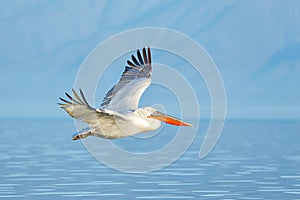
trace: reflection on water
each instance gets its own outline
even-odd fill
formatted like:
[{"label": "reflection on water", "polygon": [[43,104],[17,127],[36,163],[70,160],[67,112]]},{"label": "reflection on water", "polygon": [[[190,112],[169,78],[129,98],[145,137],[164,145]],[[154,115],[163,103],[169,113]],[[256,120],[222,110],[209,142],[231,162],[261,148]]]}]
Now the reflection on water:
[{"label": "reflection on water", "polygon": [[[135,174],[123,173],[106,167],[88,154],[81,142],[75,142],[71,140],[72,131],[75,131],[72,121],[46,120],[0,120],[1,139],[0,148],[0,160],[1,164],[0,179],[0,198],[7,198],[50,199],[71,197],[72,199],[84,197],[90,199],[130,199],[134,198],[143,199],[258,199],[300,199],[300,154],[299,135],[300,126],[299,122],[261,121],[228,121],[220,140],[213,152],[203,160],[198,159],[198,151],[203,138],[203,130],[199,130],[199,135],[184,156],[170,166],[155,172],[144,174]],[[129,141],[124,139],[124,145]]]}]

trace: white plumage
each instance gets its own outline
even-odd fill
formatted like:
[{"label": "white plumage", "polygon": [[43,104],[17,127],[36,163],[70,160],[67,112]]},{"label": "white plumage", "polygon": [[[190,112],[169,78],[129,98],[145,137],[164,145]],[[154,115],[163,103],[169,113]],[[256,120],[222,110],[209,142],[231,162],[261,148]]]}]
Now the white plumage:
[{"label": "white plumage", "polygon": [[73,136],[73,140],[81,139],[91,135],[109,139],[119,138],[131,136],[141,132],[149,131],[158,129],[161,125],[161,121],[174,125],[181,126],[191,126],[191,124],[186,123],[173,117],[160,112],[151,107],[138,108],[140,98],[143,93],[151,83],[151,72],[152,68],[151,63],[151,52],[149,47],[147,50],[143,47],[142,54],[137,49],[137,58],[132,55],[131,57],[132,61],[128,60],[125,69],[118,83],[112,87],[112,89],[108,91],[99,109],[95,109],[89,105],[81,89],[80,92],[80,97],[74,89],[72,98],[67,92],[66,95],[70,100],[61,99],[64,103],[57,103],[72,117],[78,119],[88,124],[89,128],[83,130]]}]

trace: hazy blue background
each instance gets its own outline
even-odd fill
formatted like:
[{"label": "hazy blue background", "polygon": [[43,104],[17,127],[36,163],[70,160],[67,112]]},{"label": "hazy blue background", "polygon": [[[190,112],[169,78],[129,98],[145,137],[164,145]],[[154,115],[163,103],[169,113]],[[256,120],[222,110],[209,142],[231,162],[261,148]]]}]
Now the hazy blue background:
[{"label": "hazy blue background", "polygon": [[57,107],[56,103],[59,96],[72,88],[77,71],[82,61],[93,48],[99,43],[112,35],[128,29],[151,26],[170,28],[184,33],[193,38],[205,48],[218,66],[223,78],[227,92],[228,104],[228,118],[287,118],[300,119],[300,92],[299,88],[300,80],[300,55],[300,1],[228,1],[163,1],[124,1],[41,1],[1,0],[0,5],[1,9],[0,16],[1,29],[0,34],[0,88],[1,94],[0,117],[66,117],[65,113]]},{"label": "hazy blue background", "polygon": [[[260,0],[238,1],[160,1],[86,1],[0,0],[0,7],[0,90],[1,94],[0,115],[0,132],[1,136],[0,149],[0,198],[45,199],[86,198],[101,199],[134,199],[193,199],[299,199],[300,191],[299,153],[300,107],[300,1],[264,1]],[[71,135],[76,132],[73,121],[56,104],[59,97],[72,88],[80,65],[91,50],[106,38],[125,30],[150,26],[168,28],[182,32],[194,39],[206,49],[217,65],[223,78],[227,93],[228,107],[228,118],[239,118],[226,121],[222,134],[214,150],[204,159],[198,159],[199,151],[208,126],[209,120],[201,120],[197,134],[191,145],[181,158],[168,167],[152,173],[140,174],[121,173],[102,164],[86,151],[82,142],[71,141]],[[160,148],[171,142],[176,135],[176,127],[164,125],[164,129],[154,136],[146,139],[132,137],[112,141],[121,148],[133,152],[149,152]],[[171,93],[154,86],[146,90],[142,105],[160,103],[168,108],[170,114],[176,113],[176,101]],[[123,69],[123,63],[108,69],[97,93],[97,105],[99,105],[105,93],[118,79]],[[184,68],[185,73],[195,88],[205,117],[209,115],[209,97],[202,80],[188,77],[194,74]],[[189,67],[181,61],[177,62],[175,56],[165,54],[154,49],[153,59],[176,68]],[[110,156],[115,156],[110,150],[101,153]],[[125,55],[115,62],[125,63]],[[255,118],[251,120],[238,120],[241,118]],[[270,120],[256,120],[263,118],[273,118]],[[187,135],[192,130],[187,128]],[[157,96],[159,91],[163,96]]]}]

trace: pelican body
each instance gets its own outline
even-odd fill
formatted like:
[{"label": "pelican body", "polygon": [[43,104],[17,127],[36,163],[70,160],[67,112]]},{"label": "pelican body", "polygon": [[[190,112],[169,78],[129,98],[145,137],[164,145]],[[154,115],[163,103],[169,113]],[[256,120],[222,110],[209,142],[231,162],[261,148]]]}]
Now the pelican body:
[{"label": "pelican body", "polygon": [[80,95],[72,88],[73,97],[67,93],[65,93],[69,100],[67,100],[60,98],[62,102],[58,104],[72,117],[88,124],[88,128],[84,129],[73,136],[73,140],[81,139],[90,136],[95,136],[107,139],[111,139],[128,137],[142,132],[155,130],[159,128],[162,122],[178,126],[192,126],[192,125],[169,115],[162,113],[151,107],[138,108],[139,101],[141,96],[151,83],[151,74],[152,68],[151,63],[151,52],[149,46],[147,49],[143,48],[142,53],[137,49],[137,59],[134,55],[130,56],[132,61],[127,60],[128,67],[127,65],[118,83],[111,88],[107,93],[101,104],[101,108],[96,109],[90,106],[80,88]]}]

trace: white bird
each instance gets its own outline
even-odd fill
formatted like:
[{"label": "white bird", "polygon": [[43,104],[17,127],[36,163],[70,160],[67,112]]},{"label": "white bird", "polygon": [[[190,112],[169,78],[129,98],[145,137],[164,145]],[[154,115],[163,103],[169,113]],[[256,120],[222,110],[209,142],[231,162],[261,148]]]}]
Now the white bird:
[{"label": "white bird", "polygon": [[151,83],[151,72],[152,68],[151,63],[151,54],[149,46],[148,49],[143,48],[142,55],[138,49],[137,52],[137,59],[133,54],[131,57],[132,61],[128,60],[125,69],[118,83],[111,88],[107,93],[101,104],[101,108],[97,109],[94,108],[89,105],[81,89],[80,90],[81,98],[74,89],[72,89],[74,98],[67,93],[65,93],[70,100],[61,99],[64,103],[58,103],[71,117],[78,119],[88,124],[89,128],[84,129],[73,136],[73,140],[85,138],[91,135],[103,138],[110,139],[121,138],[131,136],[139,133],[158,129],[161,125],[161,121],[170,124],[178,126],[192,126],[192,124],[187,123],[166,114],[164,114],[151,107],[138,108],[139,101],[142,94]]}]

